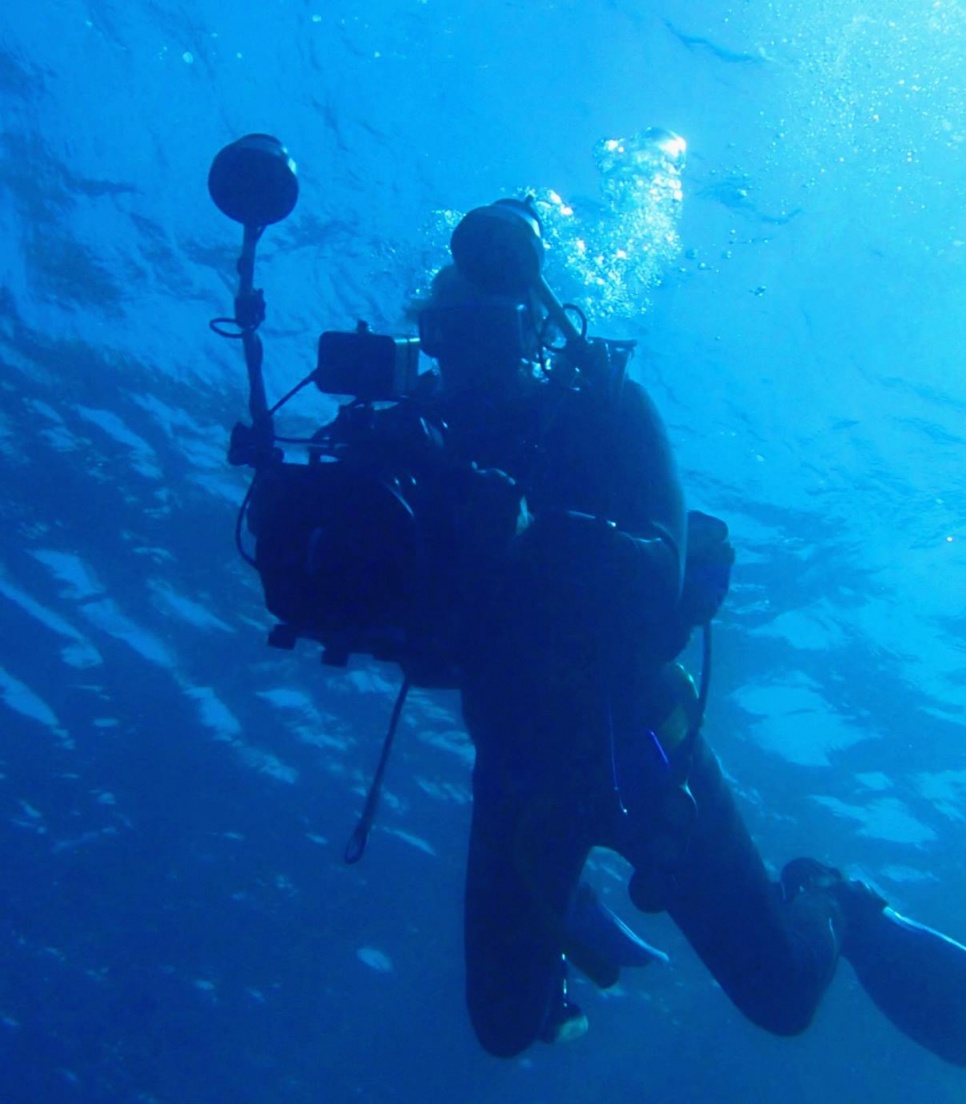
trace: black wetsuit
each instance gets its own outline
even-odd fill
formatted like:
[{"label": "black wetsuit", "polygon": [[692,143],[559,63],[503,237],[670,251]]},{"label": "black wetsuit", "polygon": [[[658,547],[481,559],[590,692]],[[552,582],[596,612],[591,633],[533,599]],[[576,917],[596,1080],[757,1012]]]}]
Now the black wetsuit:
[{"label": "black wetsuit", "polygon": [[[473,815],[465,895],[467,997],[472,1023],[483,1046],[496,1056],[515,1056],[538,1038],[560,989],[565,918],[590,848],[603,845],[621,854],[636,870],[631,896],[645,908],[666,908],[732,1001],[752,1020],[775,1033],[794,1033],[806,1027],[834,969],[837,950],[826,902],[802,897],[786,907],[767,875],[713,754],[699,738],[688,777],[697,810],[684,854],[669,871],[654,842],[667,835],[660,811],[668,786],[668,771],[648,731],[661,671],[682,644],[675,613],[683,569],[685,517],[679,480],[661,420],[642,388],[627,382],[619,400],[545,387],[509,404],[477,394],[443,402],[453,447],[482,467],[501,469],[522,482],[535,521],[475,616],[462,688],[464,715],[476,748]],[[631,556],[613,556],[613,534],[596,529],[592,518],[605,519],[641,541]],[[589,515],[581,524],[569,525],[564,510]]]}]

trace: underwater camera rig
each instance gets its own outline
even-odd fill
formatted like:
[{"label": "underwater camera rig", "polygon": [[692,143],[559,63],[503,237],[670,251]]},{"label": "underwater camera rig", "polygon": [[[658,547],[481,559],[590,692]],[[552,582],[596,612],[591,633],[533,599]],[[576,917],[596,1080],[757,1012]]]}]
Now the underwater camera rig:
[{"label": "underwater camera rig", "polygon": [[[268,609],[279,619],[268,642],[290,649],[300,637],[321,643],[324,663],[343,665],[354,652],[397,662],[417,684],[453,684],[454,676],[440,660],[440,622],[449,603],[445,582],[450,565],[446,551],[454,474],[446,452],[446,426],[433,420],[419,400],[419,339],[374,334],[363,321],[349,332],[327,331],[318,340],[316,369],[273,405],[268,404],[262,371],[263,351],[258,330],[265,317],[264,293],[254,286],[255,252],[264,229],[290,215],[299,197],[295,165],[280,141],[268,135],[250,134],[223,148],[213,160],[208,179],[209,194],[220,210],[244,228],[233,317],[212,319],[213,332],[241,342],[248,374],[250,422],[233,427],[228,454],[230,463],[254,468],[254,480],[239,513],[235,534],[240,553],[259,572]],[[620,388],[635,343],[588,339],[586,319],[577,307],[560,303],[541,274],[545,248],[539,220],[530,203],[506,199],[469,211],[452,233],[451,250],[456,269],[484,294],[518,299],[530,295],[543,305],[558,342],[552,345],[546,324],[540,344],[550,355],[543,368],[566,382]],[[277,437],[274,424],[276,412],[309,383],[328,395],[349,398],[333,421],[306,440]],[[286,461],[281,444],[299,444],[308,456],[307,464]],[[254,554],[244,546],[244,522],[254,537]]]}]

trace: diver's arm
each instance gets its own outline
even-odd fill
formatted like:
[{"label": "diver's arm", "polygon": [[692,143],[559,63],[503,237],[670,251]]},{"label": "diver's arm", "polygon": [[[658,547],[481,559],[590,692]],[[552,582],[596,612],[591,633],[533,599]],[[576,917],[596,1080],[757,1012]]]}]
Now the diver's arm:
[{"label": "diver's arm", "polygon": [[665,624],[674,617],[683,581],[687,534],[682,487],[665,428],[656,408],[644,389],[634,381],[625,381],[615,421],[613,466],[609,476],[611,503],[609,516],[618,533],[626,575],[625,585],[628,601],[639,601],[646,605],[650,616],[660,624]]},{"label": "diver's arm", "polygon": [[[683,495],[667,436],[660,418],[645,391],[633,382],[625,385],[625,446],[634,466],[631,470],[645,475],[624,489],[628,529],[643,536],[654,536],[645,530],[648,524],[657,529],[671,556],[670,565],[650,540],[638,543],[638,553],[645,559],[664,563],[664,572],[678,570],[675,608],[665,610],[669,625],[676,624],[675,634],[682,647],[693,628],[711,620],[726,595],[735,555],[726,524],[722,520],[698,511],[684,511]],[[652,563],[646,570],[660,574],[661,568]],[[672,585],[665,574],[665,586]]]},{"label": "diver's arm", "polygon": [[[633,381],[625,381],[615,424],[615,451],[613,471],[610,477],[612,505],[611,518],[620,529],[648,544],[656,539],[665,546],[670,560],[663,565],[670,573],[669,585],[676,591],[680,588],[687,551],[686,542],[687,530],[682,485],[665,427],[655,406],[643,387]],[[658,558],[667,561],[662,553]]]},{"label": "diver's arm", "polygon": [[685,511],[680,481],[663,423],[644,389],[630,381],[624,387],[618,433],[623,464],[619,465],[615,488],[615,521],[632,547],[636,565],[627,569],[628,593],[647,606],[654,639],[663,641],[669,658],[682,649],[694,627],[711,621],[726,595],[735,554],[725,522],[699,511]]}]

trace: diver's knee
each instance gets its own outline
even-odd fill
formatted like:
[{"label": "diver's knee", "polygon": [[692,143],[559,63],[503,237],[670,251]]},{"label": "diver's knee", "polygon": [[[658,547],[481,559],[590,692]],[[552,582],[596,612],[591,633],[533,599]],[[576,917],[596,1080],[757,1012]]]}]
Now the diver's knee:
[{"label": "diver's knee", "polygon": [[478,1041],[483,1049],[493,1057],[501,1059],[511,1059],[518,1056],[536,1041],[537,1030],[527,1030],[507,1019],[489,1014],[481,1014],[471,1008],[470,1013],[471,1022]]},{"label": "diver's knee", "polygon": [[796,990],[790,986],[775,987],[769,985],[766,990],[762,988],[751,988],[729,993],[730,998],[742,1014],[757,1026],[773,1035],[784,1037],[796,1036],[807,1030],[813,1021],[817,1008],[818,1002],[814,994]]},{"label": "diver's knee", "polygon": [[751,1017],[757,1025],[772,1034],[782,1037],[793,1037],[801,1034],[809,1028],[815,1016],[815,1005],[801,1001],[788,1001],[783,1006],[770,1008],[758,1017]]}]

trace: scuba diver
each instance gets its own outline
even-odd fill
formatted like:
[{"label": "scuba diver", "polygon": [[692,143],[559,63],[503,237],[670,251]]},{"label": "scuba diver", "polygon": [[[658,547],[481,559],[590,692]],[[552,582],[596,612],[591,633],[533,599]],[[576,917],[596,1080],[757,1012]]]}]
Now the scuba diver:
[{"label": "scuba diver", "polygon": [[510,249],[500,248],[496,267],[477,239],[504,233],[504,222],[528,222],[537,241],[540,224],[525,205],[503,201],[468,215],[452,239],[455,264],[440,271],[419,322],[424,349],[436,357],[440,380],[438,402],[453,448],[522,487],[528,514],[468,620],[471,637],[461,657],[463,714],[476,751],[465,905],[466,996],[475,1032],[489,1053],[510,1058],[535,1041],[580,1032],[586,1021],[566,993],[565,962],[579,954],[568,921],[590,848],[608,847],[631,863],[630,898],[643,912],[667,911],[735,1006],[764,1029],[787,1036],[805,1030],[843,954],[878,1004],[907,1033],[946,1058],[966,1064],[966,948],[898,917],[871,888],[811,859],[794,860],[773,884],[700,727],[703,702],[676,659],[693,629],[710,621],[724,597],[734,555],[724,522],[684,509],[682,489],[663,425],[643,387],[611,370],[614,348],[576,340],[577,364],[565,352],[551,365],[540,363],[545,315],[534,270],[517,282]]},{"label": "scuba diver", "polygon": [[[592,847],[610,848],[631,864],[630,899],[643,912],[666,911],[732,1002],[752,1021],[774,1034],[793,1035],[807,1028],[842,956],[849,960],[870,997],[901,1031],[948,1061],[966,1066],[966,947],[894,913],[874,890],[811,858],[790,861],[776,883],[770,878],[701,726],[706,698],[710,624],[727,592],[734,553],[724,521],[687,509],[664,424],[643,386],[625,375],[633,344],[589,338],[580,312],[557,301],[541,273],[544,249],[539,218],[528,202],[501,200],[467,214],[452,234],[452,264],[439,271],[418,314],[421,350],[436,361],[437,372],[416,374],[410,348],[370,334],[323,335],[314,383],[327,392],[357,397],[309,441],[309,464],[283,463],[260,382],[260,345],[249,355],[261,305],[245,266],[234,322],[246,343],[253,426],[235,428],[230,457],[257,470],[245,508],[268,606],[280,621],[270,641],[289,648],[301,636],[319,641],[329,663],[358,651],[398,662],[406,675],[363,819],[347,851],[347,862],[360,858],[396,723],[409,684],[457,686],[476,754],[464,910],[466,994],[471,1023],[483,1048],[500,1058],[583,1032],[587,1021],[567,992],[568,962],[607,987],[625,965],[641,965],[657,956],[596,899],[581,877]],[[221,208],[245,224],[251,261],[250,229],[278,220],[227,194],[215,162],[208,185]],[[677,660],[696,629],[703,633],[705,662],[700,691]],[[269,174],[283,177],[275,147],[268,147]]]}]

